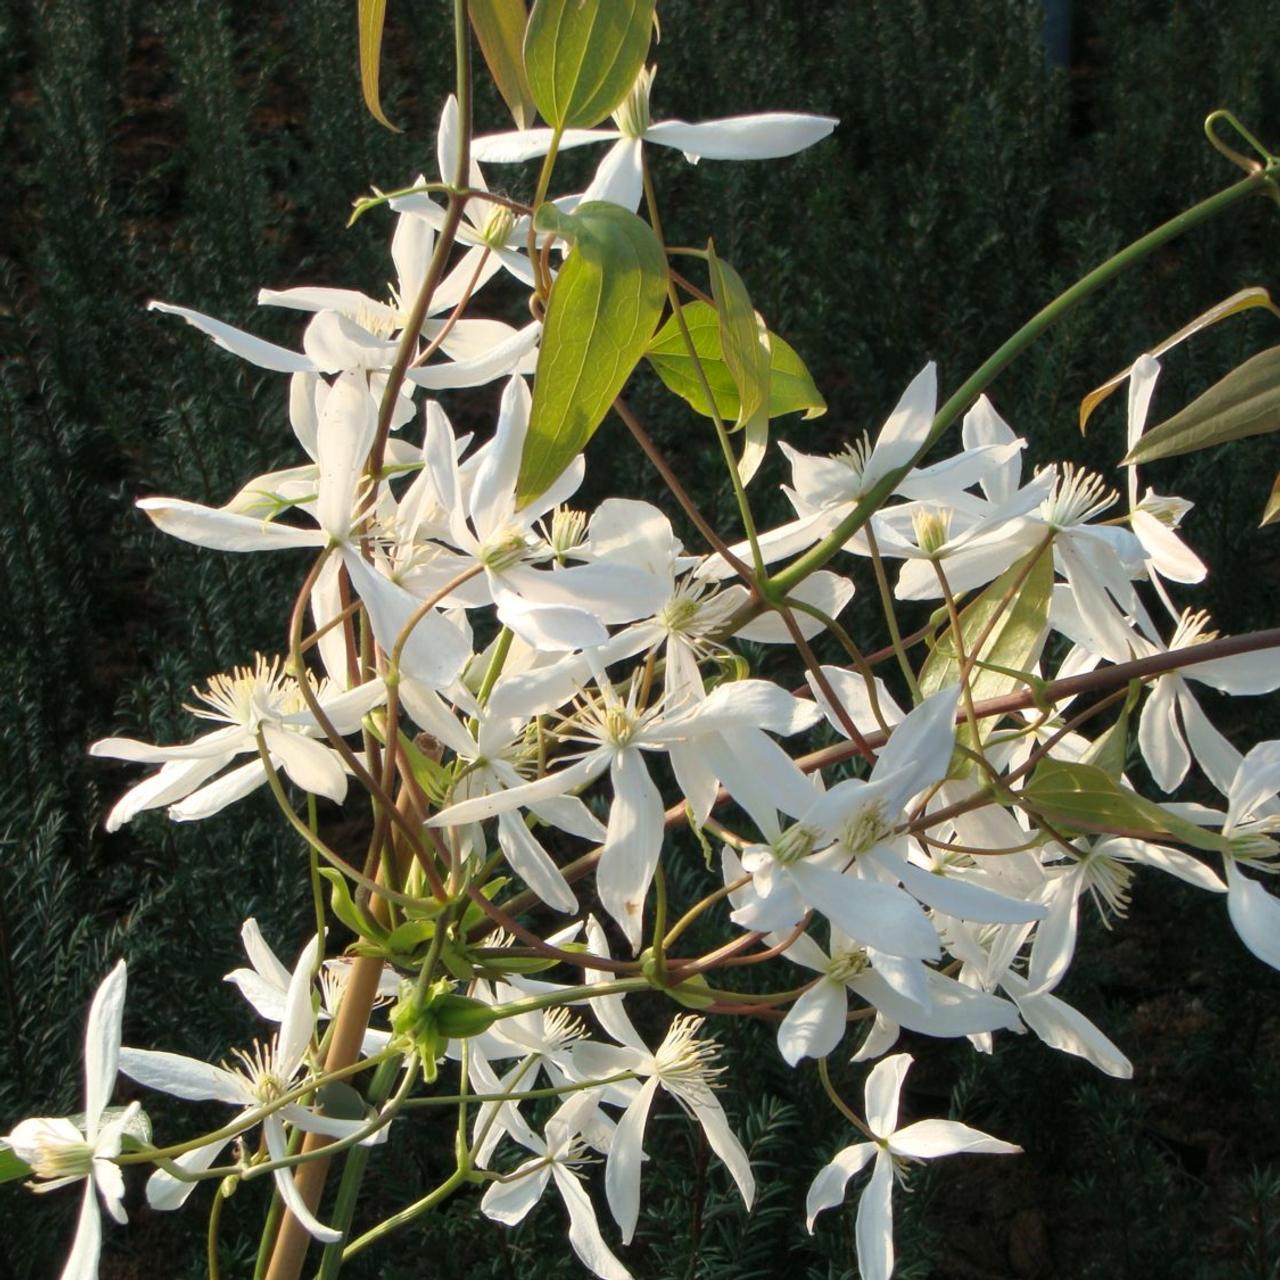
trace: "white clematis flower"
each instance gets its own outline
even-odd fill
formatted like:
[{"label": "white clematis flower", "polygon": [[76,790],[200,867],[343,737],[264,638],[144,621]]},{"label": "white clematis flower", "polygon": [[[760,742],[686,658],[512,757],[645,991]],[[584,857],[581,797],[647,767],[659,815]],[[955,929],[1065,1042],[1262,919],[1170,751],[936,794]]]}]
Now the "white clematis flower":
[{"label": "white clematis flower", "polygon": [[610,1011],[611,1032],[625,1036],[624,1048],[585,1042],[574,1047],[574,1063],[584,1079],[602,1079],[628,1070],[645,1079],[618,1123],[609,1151],[605,1177],[608,1202],[626,1244],[630,1242],[639,1218],[643,1132],[658,1087],[664,1088],[702,1127],[710,1146],[730,1171],[748,1210],[753,1203],[755,1184],[747,1154],[731,1129],[713,1090],[722,1068],[717,1065],[719,1048],[714,1041],[697,1039],[703,1019],[685,1014],[674,1019],[659,1049],[649,1052],[618,1004]]},{"label": "white clematis flower", "polygon": [[[634,211],[642,196],[642,144],[647,142],[679,149],[692,164],[702,159],[741,160],[782,158],[796,153],[827,137],[838,122],[835,118],[791,113],[765,113],[690,124],[679,120],[651,123],[648,102],[655,68],[642,69],[629,96],[613,115],[617,129],[564,129],[559,137],[559,151],[600,141],[616,140],[580,200],[607,200]],[[546,155],[552,143],[553,131],[548,128],[534,128],[479,137],[473,140],[472,153],[477,160],[498,163],[518,162]]]},{"label": "white clematis flower", "polygon": [[1,1139],[41,1182],[30,1184],[36,1192],[46,1192],[83,1179],[86,1184],[75,1237],[59,1280],[96,1280],[102,1235],[97,1195],[118,1224],[127,1221],[123,1203],[124,1185],[122,1173],[114,1161],[121,1149],[123,1135],[141,1109],[133,1102],[121,1115],[106,1124],[102,1122],[117,1075],[127,977],[125,961],[121,960],[98,988],[89,1011],[85,1039],[85,1107],[82,1128],[70,1118],[33,1118],[22,1121]]},{"label": "white clematis flower", "polygon": [[[139,1083],[189,1101],[220,1101],[241,1108],[240,1120],[251,1118],[265,1105],[275,1103],[295,1085],[305,1062],[314,1024],[310,985],[319,942],[315,937],[303,951],[290,978],[279,1034],[265,1045],[255,1042],[253,1051],[236,1051],[237,1066],[215,1066],[180,1054],[124,1047],[120,1053],[120,1069]],[[286,1122],[302,1130],[343,1138],[364,1127],[366,1122],[328,1118],[294,1102],[262,1115],[263,1132],[271,1160],[281,1160],[289,1154]],[[288,1167],[274,1171],[275,1184],[288,1209],[313,1238],[329,1243],[342,1239],[341,1233],[320,1223],[306,1206]],[[153,1174],[147,1183],[147,1200],[155,1209],[176,1209],[183,1204],[197,1184],[180,1180],[162,1169]],[[232,1138],[224,1138],[188,1151],[176,1160],[188,1173],[207,1169]],[[385,1127],[366,1141],[385,1141]]]},{"label": "white clematis flower", "polygon": [[817,1174],[806,1199],[807,1227],[811,1234],[817,1214],[843,1201],[848,1180],[874,1159],[873,1173],[859,1200],[856,1225],[856,1242],[859,1272],[863,1280],[888,1280],[893,1271],[892,1190],[895,1178],[904,1177],[905,1163],[956,1153],[1017,1154],[1022,1148],[950,1120],[923,1120],[900,1129],[896,1127],[902,1082],[913,1061],[909,1054],[900,1054],[883,1060],[869,1072],[865,1087],[866,1120],[874,1139],[844,1148]]},{"label": "white clematis flower", "polygon": [[630,1273],[609,1249],[600,1232],[596,1216],[576,1168],[588,1154],[579,1132],[590,1122],[599,1105],[593,1095],[584,1093],[568,1099],[545,1125],[545,1139],[526,1129],[519,1141],[535,1154],[499,1182],[491,1183],[480,1204],[485,1216],[511,1227],[521,1222],[540,1200],[549,1183],[553,1180],[570,1217],[569,1241],[576,1255],[600,1280],[631,1280]]},{"label": "white clematis flower", "polygon": [[[331,748],[316,739],[324,735],[293,677],[284,674],[279,659],[269,661],[259,654],[253,667],[243,667],[211,679],[206,690],[195,692],[203,707],[189,707],[193,714],[226,726],[182,746],[157,746],[126,738],[107,738],[91,745],[90,755],[162,766],[159,771],[129,790],[111,810],[104,825],[112,832],[144,810],[165,806],[176,821],[198,820],[212,815],[267,782],[266,768],[258,753],[258,733],[262,734],[273,766],[284,771],[302,789],[341,803],[347,791],[347,776],[341,760]],[[339,732],[345,735],[358,729],[365,714],[385,698],[385,690],[379,680],[342,692],[331,692],[328,681],[308,676],[320,704]],[[250,752],[256,758],[214,779],[236,757]]]}]

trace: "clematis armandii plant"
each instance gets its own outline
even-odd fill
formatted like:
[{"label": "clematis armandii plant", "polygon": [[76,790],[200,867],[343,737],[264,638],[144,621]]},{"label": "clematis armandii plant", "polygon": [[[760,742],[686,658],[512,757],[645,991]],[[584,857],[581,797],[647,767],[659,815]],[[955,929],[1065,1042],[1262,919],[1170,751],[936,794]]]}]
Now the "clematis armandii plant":
[{"label": "clematis armandii plant", "polygon": [[[146,1192],[154,1208],[176,1208],[216,1179],[216,1200],[269,1174],[286,1211],[262,1246],[273,1280],[297,1280],[310,1236],[326,1245],[322,1276],[444,1201],[489,1183],[475,1210],[514,1226],[554,1182],[568,1210],[570,1248],[595,1275],[622,1280],[640,1220],[646,1119],[663,1092],[699,1126],[749,1208],[756,1177],[716,1091],[749,1083],[723,1063],[703,1021],[748,1013],[776,1020],[781,1059],[799,1070],[840,1051],[851,1020],[871,1024],[852,1057],[862,1063],[885,1055],[901,1033],[969,1039],[980,1052],[1021,1031],[1116,1078],[1134,1073],[1126,1054],[1059,994],[1081,942],[1078,904],[1090,895],[1118,922],[1133,878],[1155,868],[1220,896],[1252,956],[1277,968],[1276,743],[1244,749],[1204,717],[1189,681],[1231,694],[1275,689],[1274,639],[1220,640],[1173,599],[1204,567],[1174,531],[1188,506],[1130,486],[1127,515],[1105,479],[1053,461],[1021,484],[1022,439],[980,392],[1077,292],[1055,303],[947,400],[932,360],[912,380],[878,431],[831,455],[810,428],[769,451],[763,424],[789,413],[808,372],[746,297],[765,267],[739,275],[711,253],[666,246],[643,144],[670,145],[695,160],[779,159],[820,142],[836,125],[828,116],[769,112],[695,124],[649,118],[651,0],[617,8],[537,0],[523,41],[507,42],[548,127],[473,136],[468,58],[435,139],[440,181],[389,199],[394,214],[389,295],[326,285],[263,290],[257,300],[307,317],[298,351],[186,308],[157,303],[287,386],[295,461],[246,480],[221,507],[156,495],[138,504],[160,530],[206,549],[286,552],[309,566],[288,615],[289,653],[212,679],[195,711],[220,727],[182,746],[104,738],[93,754],[157,767],[109,811],[109,829],[158,807],[176,819],[211,818],[265,781],[310,856],[309,942],[289,971],[249,920],[241,933],[251,964],[228,975],[276,1034],[221,1066],[146,1048],[118,1052],[127,1076],[184,1100],[228,1103],[231,1124],[153,1149],[135,1108],[130,1152],[106,1106],[121,1036],[122,966],[105,981],[89,1017],[85,1119],[21,1121],[5,1143],[43,1185],[87,1182],[68,1280],[97,1272],[99,1201],[121,1218],[121,1163],[155,1162]],[[891,1188],[907,1162],[949,1152],[1015,1149],[952,1120],[896,1125],[906,1054],[871,1067],[863,1097],[868,1141],[844,1149],[811,1184],[807,1220],[837,1205],[852,1174],[873,1164],[855,1224],[860,1271],[883,1278],[892,1272]],[[408,1103],[450,1109],[454,1168],[437,1187],[352,1238],[363,1166]],[[659,382],[678,394],[688,449],[674,465],[617,398],[646,354]],[[641,488],[601,498],[593,457],[625,446],[615,407],[656,465],[687,523]],[[1124,763],[1138,697],[1136,737],[1158,788],[1172,791],[1194,764],[1227,798],[1226,812],[1143,798]],[[726,537],[680,465],[720,444],[737,519]],[[480,164],[544,159],[529,205],[490,191]],[[583,192],[555,193],[560,153],[599,140],[613,144]],[[1143,356],[1129,370],[1129,445],[1142,435],[1158,365]],[[596,1220],[585,1163],[604,1156],[603,1191],[618,1232]],[[749,500],[727,431],[746,425],[756,480]],[[794,514],[771,528],[757,494],[768,480]],[[944,608],[901,626],[900,602],[939,601]],[[343,1165],[337,1195],[317,1198],[327,1168]],[[857,1120],[822,1065],[821,1079],[841,1115]],[[1093,717],[1127,693],[1121,717],[1105,729]],[[620,945],[595,920],[576,917],[594,898]],[[390,1031],[374,1012],[395,991]],[[877,596],[887,635],[873,636]]]}]

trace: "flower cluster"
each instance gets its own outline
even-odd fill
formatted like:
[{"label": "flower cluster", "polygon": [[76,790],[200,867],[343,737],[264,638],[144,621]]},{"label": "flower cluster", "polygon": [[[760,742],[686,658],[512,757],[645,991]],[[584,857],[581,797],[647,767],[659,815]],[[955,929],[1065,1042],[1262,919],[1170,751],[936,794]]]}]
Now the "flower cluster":
[{"label": "flower cluster", "polygon": [[[392,197],[395,287],[386,301],[346,288],[263,290],[259,302],[309,314],[297,352],[180,305],[156,303],[251,365],[289,377],[288,422],[299,451],[295,465],[252,478],[220,508],[155,496],[138,504],[161,532],[216,551],[310,557],[292,613],[290,650],[212,678],[190,711],[221,726],[181,746],[108,737],[93,754],[158,768],[130,788],[105,818],[112,830],[161,807],[179,821],[206,820],[265,783],[314,855],[334,920],[286,969],[250,920],[243,933],[250,966],[228,975],[273,1030],[211,1065],[156,1048],[122,1048],[124,963],[106,980],[90,1009],[84,1120],[25,1119],[3,1139],[44,1188],[86,1180],[84,1208],[65,1276],[96,1275],[99,1202],[122,1220],[123,1164],[154,1164],[145,1192],[154,1209],[177,1209],[204,1180],[272,1178],[294,1228],[347,1256],[474,1183],[480,1212],[505,1225],[522,1221],[553,1183],[569,1218],[569,1243],[588,1270],[609,1280],[629,1275],[595,1216],[601,1189],[621,1247],[630,1243],[640,1212],[645,1124],[660,1091],[698,1125],[750,1209],[756,1186],[750,1162],[717,1096],[725,1079],[704,1020],[751,1011],[774,1019],[779,1055],[792,1067],[839,1052],[868,1062],[864,1136],[815,1174],[807,1226],[871,1163],[857,1215],[858,1265],[867,1278],[892,1272],[891,1189],[913,1161],[953,1152],[1013,1153],[1017,1147],[949,1120],[896,1125],[907,1054],[884,1056],[904,1031],[991,1047],[995,1035],[1028,1033],[1117,1077],[1132,1073],[1123,1049],[1057,993],[1075,955],[1082,898],[1109,922],[1124,915],[1138,867],[1151,867],[1221,896],[1246,948],[1280,968],[1280,903],[1261,883],[1280,853],[1280,742],[1238,751],[1199,708],[1192,681],[1237,695],[1280,687],[1280,667],[1267,651],[1224,645],[1171,595],[1206,572],[1179,532],[1190,503],[1128,486],[1127,502],[1100,477],[1064,463],[1023,475],[1024,442],[982,394],[939,410],[936,367],[926,364],[881,426],[824,453],[767,445],[769,418],[824,407],[798,356],[755,314],[742,279],[707,246],[709,293],[668,270],[643,142],[673,146],[690,160],[777,160],[822,140],[834,120],[774,113],[699,124],[651,121],[643,44],[633,75],[593,121],[539,102],[551,127],[474,138],[458,98],[445,104],[439,135],[439,175]],[[728,462],[745,536],[730,542],[712,530],[625,405],[617,406],[699,533],[689,546],[658,506],[622,495],[577,509],[587,441],[644,355]],[[408,1107],[458,1109],[457,1171],[429,1198],[352,1240],[350,1199],[324,1213],[302,1168],[380,1144]],[[216,1131],[154,1146],[135,1105],[111,1119],[105,1107],[118,1069],[137,1084],[187,1100],[227,1102],[234,1117]],[[1143,689],[1135,736],[1147,773],[1166,795],[1194,768],[1225,797],[1224,811],[1143,797],[1125,771],[1132,685]],[[368,811],[369,855],[362,870],[325,840],[329,808],[297,812],[299,796]],[[559,150],[614,140],[585,192],[544,200]],[[539,197],[528,207],[492,193],[480,166],[541,158]],[[839,623],[857,585],[880,590],[889,643],[872,649]],[[476,315],[485,285],[502,271],[527,291],[531,323]],[[479,441],[453,430],[446,394],[461,387],[491,398],[494,427]],[[698,840],[716,863],[699,900],[672,901],[663,863],[694,858]],[[1130,369],[1130,445],[1141,439],[1159,364],[1145,355]],[[639,1034],[623,1006],[628,996],[674,1005],[656,1049]],[[717,969],[746,957],[801,985],[717,986]],[[792,514],[772,528],[757,524],[746,488],[777,481]],[[938,607],[921,630],[903,638],[896,614],[924,600]],[[691,927],[720,918],[728,932],[709,951],[688,948]],[[774,646],[769,678],[750,672],[756,645]],[[524,57],[541,58],[539,18],[535,5]],[[589,128],[612,108],[617,128]]]}]

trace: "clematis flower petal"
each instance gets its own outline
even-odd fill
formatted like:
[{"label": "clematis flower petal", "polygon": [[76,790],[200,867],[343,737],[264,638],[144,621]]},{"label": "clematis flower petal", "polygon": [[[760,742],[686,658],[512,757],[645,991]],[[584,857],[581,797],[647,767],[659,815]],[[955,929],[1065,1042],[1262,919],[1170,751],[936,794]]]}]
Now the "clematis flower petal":
[{"label": "clematis flower petal", "polygon": [[938,1119],[929,1119],[915,1123],[895,1132],[888,1140],[889,1150],[896,1155],[922,1159],[957,1153],[1017,1154],[1021,1152],[1021,1147],[995,1138],[957,1122]]},{"label": "clematis flower petal", "polygon": [[630,1243],[637,1224],[640,1204],[640,1170],[644,1155],[642,1147],[644,1129],[652,1102],[660,1083],[657,1076],[649,1076],[617,1125],[607,1159],[605,1177],[606,1197],[615,1220],[621,1231],[623,1242]]},{"label": "clematis flower petal", "polygon": [[893,1170],[892,1159],[882,1150],[877,1152],[876,1162],[870,1179],[860,1198],[856,1217],[855,1234],[859,1270],[862,1280],[889,1280],[894,1266],[894,1248],[892,1230],[892,1202]]},{"label": "clematis flower petal", "polygon": [[154,300],[148,303],[148,309],[178,316],[213,339],[217,345],[259,367],[282,373],[316,373],[321,372],[314,361],[307,356],[266,341],[202,313],[183,307]]},{"label": "clematis flower petal", "polygon": [[842,1202],[849,1179],[862,1170],[878,1151],[876,1144],[868,1142],[851,1145],[843,1149],[818,1173],[809,1189],[806,1200],[806,1228],[812,1235],[817,1214]]},{"label": "clematis flower petal", "polygon": [[746,160],[780,158],[792,155],[827,137],[839,122],[835,118],[795,113],[759,113],[691,124],[680,120],[669,120],[650,125],[644,134],[644,140],[681,150],[689,160]]},{"label": "clematis flower petal", "polygon": [[866,1121],[873,1133],[881,1138],[888,1137],[896,1128],[901,1087],[904,1079],[913,1062],[910,1054],[898,1054],[877,1064],[868,1075],[865,1086]]}]

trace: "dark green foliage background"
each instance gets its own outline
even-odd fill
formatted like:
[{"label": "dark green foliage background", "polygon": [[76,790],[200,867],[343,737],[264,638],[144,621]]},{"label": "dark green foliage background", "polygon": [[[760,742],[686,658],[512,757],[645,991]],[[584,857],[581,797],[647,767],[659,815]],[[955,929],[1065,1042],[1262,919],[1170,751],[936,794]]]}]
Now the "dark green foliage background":
[{"label": "dark green foliage background", "polygon": [[[450,80],[447,4],[415,0],[391,4],[383,82],[396,136],[370,122],[359,101],[350,0],[11,0],[0,13],[0,132],[7,199],[0,220],[0,580],[7,622],[0,662],[0,1120],[76,1109],[85,1001],[115,956],[131,961],[126,1039],[216,1057],[254,1032],[221,975],[240,961],[235,931],[248,913],[292,956],[306,920],[302,855],[260,795],[213,821],[183,828],[154,815],[107,837],[100,817],[137,772],[86,759],[85,744],[110,732],[169,742],[191,733],[182,704],[193,682],[278,645],[301,563],[288,557],[224,558],[160,538],[131,505],[148,492],[223,502],[245,478],[293,457],[280,379],[247,368],[173,320],[145,313],[148,297],[177,301],[294,344],[298,319],[254,306],[259,285],[343,284],[379,293],[390,273],[385,216],[342,229],[352,197],[433,170],[435,117]],[[1043,302],[1121,245],[1237,176],[1199,134],[1205,112],[1223,104],[1280,144],[1277,20],[1269,0],[1106,0],[1084,7],[1071,72],[1045,69],[1039,3],[663,1],[654,115],[696,118],[772,108],[840,116],[834,139],[789,163],[687,167],[673,152],[655,158],[671,242],[700,243],[712,231],[772,325],[803,354],[832,405],[827,418],[782,428],[801,448],[828,450],[879,421],[925,358],[937,358],[947,391]],[[1236,944],[1220,904],[1143,878],[1129,927],[1091,931],[1069,994],[1132,1054],[1139,1072],[1131,1086],[1010,1037],[992,1059],[921,1043],[906,1105],[915,1114],[955,1113],[1028,1147],[1018,1160],[953,1161],[917,1174],[897,1203],[900,1276],[1273,1277],[1280,1273],[1280,983]],[[803,1192],[821,1160],[847,1140],[806,1073],[786,1072],[761,1027],[724,1030],[734,1119],[751,1144],[762,1196],[748,1220],[691,1128],[668,1110],[651,1130],[645,1217],[627,1260],[638,1276],[854,1275],[851,1211],[829,1213],[812,1241],[802,1233]],[[1065,454],[1108,467],[1121,451],[1123,405],[1109,404],[1084,443],[1073,425],[1079,396],[1210,304],[1249,284],[1274,285],[1278,209],[1259,200],[1173,246],[1069,318],[997,383],[992,396],[1040,460]],[[1155,486],[1197,499],[1186,529],[1216,573],[1193,597],[1232,631],[1275,623],[1277,534],[1251,531],[1280,460],[1267,439],[1152,470]],[[553,1206],[513,1234],[480,1219],[465,1200],[372,1259],[359,1275],[580,1276]],[[108,1231],[102,1276],[202,1275],[203,1194],[179,1217],[149,1214],[135,1186],[131,1226]],[[69,1192],[39,1202],[14,1185],[0,1189],[0,1278],[56,1275],[75,1205]],[[631,398],[688,480],[730,527],[733,509],[707,431],[642,376]],[[1276,335],[1271,319],[1236,319],[1170,359],[1155,412],[1162,417]],[[412,1121],[368,1182],[374,1203],[396,1208],[429,1186],[451,1141],[443,1119]],[[635,490],[640,457],[609,423],[589,456],[592,494]],[[224,1275],[248,1276],[259,1197],[242,1192],[226,1211]],[[1276,732],[1266,709],[1230,709],[1226,725],[1243,742]],[[456,424],[487,432],[496,392],[451,402]],[[507,127],[492,91],[480,90],[479,127]],[[704,876],[695,857],[674,876],[676,893],[696,894]],[[582,175],[594,161],[584,151],[565,158]],[[524,192],[530,176],[493,172]],[[171,1112],[148,1100],[162,1132]]]}]

